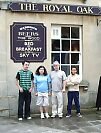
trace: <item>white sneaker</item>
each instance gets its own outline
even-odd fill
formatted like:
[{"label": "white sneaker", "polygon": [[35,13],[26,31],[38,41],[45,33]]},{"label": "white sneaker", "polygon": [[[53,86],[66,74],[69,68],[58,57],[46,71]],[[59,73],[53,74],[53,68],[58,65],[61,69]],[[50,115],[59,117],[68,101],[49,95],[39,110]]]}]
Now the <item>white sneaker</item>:
[{"label": "white sneaker", "polygon": [[79,113],[77,113],[77,117],[83,118],[81,117],[83,116]]},{"label": "white sneaker", "polygon": [[52,115],[51,118],[55,118],[56,116],[57,115]]},{"label": "white sneaker", "polygon": [[41,119],[44,119],[45,118],[43,113],[41,113]]},{"label": "white sneaker", "polygon": [[61,119],[64,117],[61,115],[57,116]]},{"label": "white sneaker", "polygon": [[65,116],[67,117],[65,118],[70,118],[72,116],[69,114]]},{"label": "white sneaker", "polygon": [[27,120],[31,120],[32,118],[31,117],[27,117]]},{"label": "white sneaker", "polygon": [[22,118],[18,118],[19,122],[20,121],[24,120]]},{"label": "white sneaker", "polygon": [[46,118],[49,118],[50,116],[49,117],[48,113],[45,114]]}]

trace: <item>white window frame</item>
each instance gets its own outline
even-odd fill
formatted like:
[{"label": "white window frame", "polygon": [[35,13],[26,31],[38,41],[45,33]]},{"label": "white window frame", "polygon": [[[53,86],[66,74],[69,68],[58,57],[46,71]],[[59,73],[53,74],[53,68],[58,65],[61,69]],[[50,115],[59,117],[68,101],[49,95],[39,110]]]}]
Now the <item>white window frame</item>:
[{"label": "white window frame", "polygon": [[[56,52],[52,51],[51,50],[51,55],[53,53],[79,53],[79,62],[80,60],[79,69],[79,73],[82,80],[82,26],[74,25],[57,25],[53,24],[52,26],[51,24],[51,41],[53,39],[57,39],[58,40],[59,38],[60,42],[60,47],[62,47],[61,40],[62,40],[61,37],[61,27],[77,27],[79,28],[79,37],[80,35],[79,39],[77,39],[78,40],[80,41],[80,51],[76,52],[78,51],[74,52],[76,51],[70,51],[72,50],[68,51],[54,51]],[[70,29],[70,38],[67,40],[70,40],[70,48],[71,46],[71,40],[76,40],[71,38],[71,28]],[[70,61],[69,67],[70,66],[72,65]],[[61,61],[61,54],[60,55],[60,61]],[[71,72],[71,67],[70,69],[70,74]],[[60,62],[60,66],[61,66],[61,62]],[[67,63],[66,66],[68,66]],[[71,56],[69,57],[71,58]],[[69,60],[71,61],[71,59]],[[60,68],[61,71],[61,67]],[[64,65],[65,67],[65,64]]]}]

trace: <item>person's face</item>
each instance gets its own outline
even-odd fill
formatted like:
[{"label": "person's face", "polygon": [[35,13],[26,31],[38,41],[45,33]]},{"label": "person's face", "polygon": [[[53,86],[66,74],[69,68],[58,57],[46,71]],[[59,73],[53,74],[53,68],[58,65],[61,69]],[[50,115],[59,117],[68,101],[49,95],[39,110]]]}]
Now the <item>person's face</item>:
[{"label": "person's face", "polygon": [[58,71],[59,69],[59,64],[54,64],[53,67],[55,71]]},{"label": "person's face", "polygon": [[44,73],[44,68],[40,68],[39,71],[40,75],[43,75]]},{"label": "person's face", "polygon": [[74,75],[78,72],[77,71],[76,68],[72,68],[71,72],[73,76]]},{"label": "person's face", "polygon": [[23,66],[24,70],[28,70],[29,66],[29,63],[27,62],[25,62]]}]

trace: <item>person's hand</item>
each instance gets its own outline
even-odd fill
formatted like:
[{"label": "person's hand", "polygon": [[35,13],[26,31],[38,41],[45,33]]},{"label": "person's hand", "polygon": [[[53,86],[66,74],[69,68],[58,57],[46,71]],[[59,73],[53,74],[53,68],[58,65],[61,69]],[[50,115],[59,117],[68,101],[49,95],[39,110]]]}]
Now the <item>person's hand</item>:
[{"label": "person's hand", "polygon": [[20,86],[20,90],[19,88],[20,92],[23,92],[23,90]]},{"label": "person's hand", "polygon": [[78,85],[80,83],[74,83],[74,85]]},{"label": "person's hand", "polygon": [[29,92],[32,92],[33,88],[31,88],[30,87]]},{"label": "person's hand", "polygon": [[38,93],[35,93],[35,96],[38,96]]},{"label": "person's hand", "polygon": [[62,89],[62,92],[65,93],[65,89]]},{"label": "person's hand", "polygon": [[48,94],[48,96],[51,96],[52,95],[50,91]]}]

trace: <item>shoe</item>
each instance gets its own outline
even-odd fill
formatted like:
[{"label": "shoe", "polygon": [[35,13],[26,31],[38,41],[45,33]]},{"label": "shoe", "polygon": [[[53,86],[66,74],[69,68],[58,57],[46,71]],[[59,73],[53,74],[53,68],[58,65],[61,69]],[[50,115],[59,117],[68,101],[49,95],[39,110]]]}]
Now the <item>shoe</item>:
[{"label": "shoe", "polygon": [[43,113],[41,113],[41,119],[44,119],[45,118]]},{"label": "shoe", "polygon": [[20,121],[24,120],[22,118],[18,118],[19,122]]},{"label": "shoe", "polygon": [[61,115],[57,116],[61,119],[64,117]]},{"label": "shoe", "polygon": [[27,120],[31,120],[33,118],[31,117],[27,117]]},{"label": "shoe", "polygon": [[72,116],[69,114],[65,116],[67,117],[65,118],[70,118]]},{"label": "shoe", "polygon": [[52,115],[51,118],[55,118],[56,116],[57,115]]},{"label": "shoe", "polygon": [[99,107],[98,106],[97,111],[99,111]]},{"label": "shoe", "polygon": [[46,118],[49,118],[50,116],[49,117],[48,113],[45,114]]},{"label": "shoe", "polygon": [[77,113],[77,117],[83,118],[81,117],[83,116],[79,113]]}]

